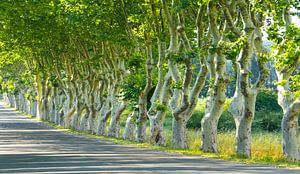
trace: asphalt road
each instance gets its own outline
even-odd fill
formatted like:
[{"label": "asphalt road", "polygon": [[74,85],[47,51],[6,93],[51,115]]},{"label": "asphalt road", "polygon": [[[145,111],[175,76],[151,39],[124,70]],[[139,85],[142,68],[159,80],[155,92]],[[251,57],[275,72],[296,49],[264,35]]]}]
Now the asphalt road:
[{"label": "asphalt road", "polygon": [[269,173],[288,174],[296,173],[300,174],[300,169],[292,169],[280,168],[256,165],[248,165],[220,160],[174,154],[170,154],[162,152],[113,144],[108,142],[65,133],[59,130],[54,129],[36,121],[27,118],[6,107],[0,102],[0,173],[11,173],[34,174],[49,173],[53,174],[62,173],[68,173],[72,174],[79,173],[137,173],[141,174],[146,173],[179,173],[177,174],[190,173],[217,174],[222,173],[238,173],[240,174],[247,173],[251,174],[256,173],[265,174]]}]

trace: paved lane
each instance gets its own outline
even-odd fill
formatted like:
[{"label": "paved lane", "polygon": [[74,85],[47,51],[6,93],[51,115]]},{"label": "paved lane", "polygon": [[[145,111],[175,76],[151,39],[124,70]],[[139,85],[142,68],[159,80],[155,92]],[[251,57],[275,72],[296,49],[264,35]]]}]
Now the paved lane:
[{"label": "paved lane", "polygon": [[230,174],[237,173],[258,173],[262,174],[273,173],[289,173],[300,173],[300,170],[269,167],[254,165],[247,165],[219,160],[173,154],[169,154],[145,149],[135,148],[112,144],[113,143],[67,134],[62,132],[48,127],[47,126],[25,117],[4,106],[3,103],[0,103],[0,173],[26,173],[30,174],[53,173],[68,173],[72,174],[79,173],[167,173],[171,174],[176,173],[180,174],[185,173],[201,173],[205,174],[230,173]]}]

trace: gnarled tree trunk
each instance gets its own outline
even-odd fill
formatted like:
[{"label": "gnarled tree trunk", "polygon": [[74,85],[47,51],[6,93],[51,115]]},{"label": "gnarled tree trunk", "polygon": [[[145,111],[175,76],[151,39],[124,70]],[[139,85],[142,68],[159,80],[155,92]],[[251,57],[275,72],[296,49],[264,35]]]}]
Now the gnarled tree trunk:
[{"label": "gnarled tree trunk", "polygon": [[293,99],[294,97],[291,91],[290,86],[289,77],[290,79],[291,72],[279,71],[277,71],[278,79],[281,83],[283,81],[287,82],[283,85],[279,85],[277,89],[278,89],[278,102],[281,107],[282,107],[284,115],[283,116],[281,124],[282,130],[283,139],[282,140],[283,155],[287,157],[287,158],[291,160],[295,160],[299,161],[300,159],[299,147],[298,140],[298,118],[300,114],[300,97],[299,97],[295,100]]},{"label": "gnarled tree trunk", "polygon": [[[126,103],[121,103],[119,106],[117,105],[112,108],[111,120],[110,123],[108,131],[108,136],[119,138],[120,128],[120,119],[121,115],[126,108]],[[112,104],[115,105],[115,104],[116,103]]]},{"label": "gnarled tree trunk", "polygon": [[111,103],[109,99],[106,99],[105,103],[102,106],[101,111],[100,109],[100,114],[98,123],[96,131],[96,135],[106,135],[106,130],[108,118],[110,117],[111,113],[111,108],[110,110],[111,106],[110,108]]},{"label": "gnarled tree trunk", "polygon": [[146,47],[147,56],[146,67],[147,78],[146,79],[146,85],[143,91],[140,93],[139,98],[138,104],[139,106],[139,117],[137,120],[137,141],[140,142],[145,142],[146,140],[146,132],[147,124],[146,126],[147,120],[147,98],[150,91],[152,87],[152,51],[150,37],[149,39],[148,33],[145,32],[144,36]]}]

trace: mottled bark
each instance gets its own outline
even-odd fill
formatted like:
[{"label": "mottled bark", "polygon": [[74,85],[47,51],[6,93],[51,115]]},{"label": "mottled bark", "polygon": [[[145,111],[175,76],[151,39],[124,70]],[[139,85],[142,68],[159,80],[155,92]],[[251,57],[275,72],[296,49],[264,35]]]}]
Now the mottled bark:
[{"label": "mottled bark", "polygon": [[79,124],[78,130],[82,131],[86,131],[87,123],[88,118],[90,114],[90,111],[86,106],[84,110],[85,113],[81,116]]},{"label": "mottled bark", "polygon": [[173,118],[172,131],[172,144],[174,148],[179,148],[184,149],[188,147],[186,136],[186,122],[184,118],[182,119],[177,119]]},{"label": "mottled bark", "polygon": [[[299,161],[300,160],[300,156],[298,140],[298,118],[300,114],[300,97],[299,97],[295,100],[294,101],[294,96],[292,92],[291,91],[289,79],[291,74],[289,71],[289,73],[284,71],[277,71],[278,78],[279,82],[286,81],[286,83],[278,86],[278,102],[281,107],[282,107],[283,111],[283,116],[281,124],[282,130],[283,139],[282,140],[283,155],[287,157],[287,158],[291,160],[295,160]],[[288,67],[294,69],[297,67],[295,66],[293,67]]]},{"label": "mottled bark", "polygon": [[133,135],[135,135],[135,131],[136,123],[135,123],[138,113],[138,111],[133,111],[132,114],[129,115],[126,121],[125,130],[124,129],[123,139],[128,140],[132,140],[130,141],[134,140],[135,136]]},{"label": "mottled bark", "polygon": [[64,117],[64,127],[66,128],[70,128],[71,124],[71,120],[73,113],[74,115],[75,109],[75,108],[73,104],[74,100],[74,96],[73,92],[69,89],[67,89],[66,92],[66,99],[64,103],[64,107],[63,112],[65,114]]},{"label": "mottled bark", "polygon": [[36,117],[37,111],[37,104],[36,100],[31,100],[30,103],[30,114],[35,117]]},{"label": "mottled bark", "polygon": [[85,130],[90,131],[93,133],[95,133],[95,126],[96,128],[95,121],[96,117],[98,113],[96,109],[95,110],[94,106],[90,106],[88,110],[89,110],[87,118],[87,121]]},{"label": "mottled bark", "polygon": [[165,138],[163,130],[163,125],[165,114],[165,112],[163,112],[159,111],[155,116],[151,116],[151,114],[149,118],[150,124],[150,131],[149,142],[152,144],[156,145],[165,146],[166,145]]},{"label": "mottled bark", "polygon": [[56,112],[57,107],[55,105],[55,100],[56,100],[58,96],[57,95],[57,90],[54,86],[51,90],[51,93],[48,100],[49,100],[49,121],[53,123],[55,123],[56,115],[56,114],[57,110]]},{"label": "mottled bark", "polygon": [[213,88],[212,90],[213,90],[209,100],[209,104],[205,111],[205,115],[201,121],[201,127],[202,139],[201,150],[205,151],[206,152],[218,152],[217,143],[217,127],[218,121],[223,111],[224,104],[226,99],[225,91],[226,87],[227,79],[225,76],[225,59],[223,56],[219,55],[218,57],[217,55],[217,66],[216,71],[217,73]]},{"label": "mottled bark", "polygon": [[43,106],[42,102],[43,92],[43,87],[44,89],[43,84],[45,83],[43,83],[41,78],[39,73],[38,75],[37,73],[36,78],[36,87],[37,91],[36,89],[37,93],[37,119],[42,119]]},{"label": "mottled bark", "polygon": [[218,29],[217,20],[217,6],[214,2],[210,2],[208,10],[209,20],[209,27],[212,34],[212,44],[216,49],[216,51],[210,53],[208,57],[209,63],[208,61],[209,66],[208,67],[212,80],[214,80],[214,84],[210,91],[210,95],[208,101],[206,105],[205,114],[201,122],[201,132],[202,136],[201,143],[201,150],[208,152],[218,152],[217,143],[217,127],[218,121],[223,111],[224,104],[226,99],[226,95],[225,94],[227,81],[228,81],[226,73],[226,60],[222,52],[218,49],[219,43],[221,39],[221,34]]},{"label": "mottled bark", "polygon": [[151,41],[149,37],[148,33],[145,32],[144,35],[147,56],[146,67],[147,78],[146,79],[146,85],[142,92],[140,93],[139,98],[138,104],[139,108],[139,116],[137,120],[137,141],[140,142],[145,142],[146,140],[146,132],[147,124],[146,126],[147,120],[147,98],[150,91],[152,87],[152,68],[153,70],[152,63],[153,65],[152,54]]},{"label": "mottled bark", "polygon": [[[123,103],[119,104],[113,107],[112,110],[111,119],[108,131],[108,136],[119,138],[120,134],[119,136],[120,130],[120,118],[125,109],[126,109],[127,105],[126,103]],[[116,103],[112,104],[115,105],[115,104]]]},{"label": "mottled bark", "polygon": [[106,130],[108,118],[109,118],[111,114],[110,102],[107,98],[107,102],[106,100],[105,102],[102,106],[101,111],[100,109],[100,114],[98,123],[96,131],[96,135],[106,135]]},{"label": "mottled bark", "polygon": [[79,120],[81,117],[84,110],[84,103],[81,102],[80,99],[76,99],[75,102],[75,112],[72,117],[71,120],[71,128],[78,130],[79,126]]},{"label": "mottled bark", "polygon": [[171,74],[172,73],[168,72],[164,80],[164,85],[163,85],[159,100],[159,105],[162,105],[157,108],[158,106],[154,106],[157,104],[153,103],[148,113],[150,124],[150,135],[149,140],[151,144],[162,145],[164,146],[165,144],[165,140],[163,132],[163,123],[165,118],[166,112],[166,108],[160,108],[163,107],[167,107],[170,97],[170,85],[172,80],[171,78]]},{"label": "mottled bark", "polygon": [[[207,74],[207,68],[204,63],[203,63],[200,71],[197,76],[197,78],[192,89],[189,94],[188,103],[185,110],[181,109],[184,107],[180,107],[175,114],[176,117],[173,118],[172,133],[172,144],[174,148],[181,148],[183,149],[188,147],[186,136],[186,125],[188,120],[189,120],[193,113],[197,104],[199,94],[205,83],[206,78]],[[173,115],[174,117],[174,112]],[[178,128],[176,127],[179,126]]]},{"label": "mottled bark", "polygon": [[283,146],[283,155],[287,157],[288,159],[295,160],[299,161],[300,159],[299,147],[298,140],[298,119],[300,112],[300,97],[288,110],[284,111],[283,119],[281,124],[282,128],[283,142],[282,140]]}]

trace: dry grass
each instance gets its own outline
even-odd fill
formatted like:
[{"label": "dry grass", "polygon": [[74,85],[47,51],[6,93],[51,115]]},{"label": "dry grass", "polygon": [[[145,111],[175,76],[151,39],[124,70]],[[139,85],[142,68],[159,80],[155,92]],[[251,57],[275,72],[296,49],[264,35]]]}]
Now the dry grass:
[{"label": "dry grass", "polygon": [[[280,133],[272,133],[268,132],[254,133],[252,135],[252,159],[246,159],[239,157],[235,155],[235,132],[220,132],[218,135],[218,147],[219,153],[217,154],[205,153],[200,150],[201,140],[201,130],[187,130],[187,137],[189,148],[185,150],[176,149],[172,149],[172,137],[171,130],[165,130],[165,135],[167,146],[168,151],[172,151],[185,154],[198,155],[213,157],[215,158],[228,159],[236,161],[241,161],[249,163],[259,163],[275,165],[283,166],[296,167],[300,167],[300,162],[293,162],[289,161],[282,156],[282,143],[281,145],[282,138]],[[298,139],[300,145],[300,135]]]}]

